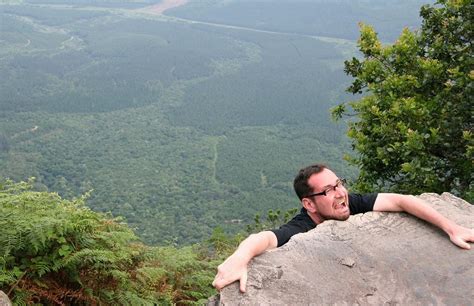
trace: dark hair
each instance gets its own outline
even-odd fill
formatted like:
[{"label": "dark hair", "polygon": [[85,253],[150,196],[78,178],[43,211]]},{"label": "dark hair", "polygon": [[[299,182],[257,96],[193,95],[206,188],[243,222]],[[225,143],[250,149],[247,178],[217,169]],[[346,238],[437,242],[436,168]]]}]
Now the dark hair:
[{"label": "dark hair", "polygon": [[301,169],[300,169],[293,182],[294,189],[299,199],[301,200],[307,195],[313,193],[312,187],[308,183],[309,178],[314,174],[319,173],[324,169],[327,169],[327,166],[323,164],[314,164]]}]

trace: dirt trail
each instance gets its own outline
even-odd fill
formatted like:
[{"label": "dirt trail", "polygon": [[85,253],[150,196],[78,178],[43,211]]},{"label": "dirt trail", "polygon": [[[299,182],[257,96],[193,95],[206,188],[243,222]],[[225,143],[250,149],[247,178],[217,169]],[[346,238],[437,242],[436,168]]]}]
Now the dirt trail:
[{"label": "dirt trail", "polygon": [[38,130],[39,126],[35,125],[33,128],[18,132],[19,133],[16,133],[9,138],[12,139],[13,139],[19,136],[27,133],[34,132]]},{"label": "dirt trail", "polygon": [[157,14],[163,14],[163,12],[171,8],[179,7],[180,6],[184,5],[189,1],[187,0],[164,0],[159,4],[155,5],[145,8],[147,11]]}]

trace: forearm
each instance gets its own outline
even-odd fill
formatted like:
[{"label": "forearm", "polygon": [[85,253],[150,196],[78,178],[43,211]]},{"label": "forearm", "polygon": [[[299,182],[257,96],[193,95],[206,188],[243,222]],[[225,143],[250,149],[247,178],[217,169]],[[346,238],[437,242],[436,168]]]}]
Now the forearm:
[{"label": "forearm", "polygon": [[402,195],[399,204],[401,210],[406,212],[430,223],[438,227],[448,234],[448,235],[452,235],[453,228],[457,225],[455,223],[442,215],[424,201],[416,197],[407,195]]},{"label": "forearm", "polygon": [[267,250],[271,249],[276,247],[276,238],[273,232],[268,231],[264,231],[256,234],[251,235],[241,242],[238,248],[232,255],[233,256],[238,257],[248,263],[252,258],[261,254]]},{"label": "forearm", "polygon": [[474,242],[474,230],[463,227],[443,216],[421,199],[410,195],[406,195],[386,193],[380,193],[374,205],[374,211],[403,211],[415,216],[432,224],[438,227],[448,234],[453,243],[462,248],[469,249],[470,247],[467,242]]}]

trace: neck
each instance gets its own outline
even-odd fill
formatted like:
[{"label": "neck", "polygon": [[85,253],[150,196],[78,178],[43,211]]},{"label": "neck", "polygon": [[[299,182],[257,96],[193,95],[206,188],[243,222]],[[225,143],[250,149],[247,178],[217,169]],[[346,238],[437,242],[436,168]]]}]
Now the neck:
[{"label": "neck", "polygon": [[318,225],[324,222],[326,220],[324,219],[320,216],[320,215],[316,213],[312,213],[308,211],[307,212],[307,213],[313,222],[317,225]]}]

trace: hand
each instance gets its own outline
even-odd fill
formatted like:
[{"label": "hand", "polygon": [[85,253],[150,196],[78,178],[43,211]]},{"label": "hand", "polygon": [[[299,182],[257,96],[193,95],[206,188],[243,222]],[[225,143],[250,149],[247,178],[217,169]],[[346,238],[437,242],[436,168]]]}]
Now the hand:
[{"label": "hand", "polygon": [[240,292],[246,292],[247,272],[247,261],[240,258],[234,254],[229,257],[228,259],[218,266],[218,272],[212,284],[215,288],[219,290],[235,281],[240,280]]},{"label": "hand", "polygon": [[467,242],[474,242],[474,229],[471,229],[467,228],[457,225],[455,225],[453,229],[450,231],[449,236],[451,241],[456,245],[461,248],[466,249],[470,249],[471,247],[469,243]]},{"label": "hand", "polygon": [[272,231],[263,231],[256,234],[252,234],[243,241],[240,244],[237,250],[220,265],[218,267],[218,272],[212,284],[215,288],[219,290],[231,283],[238,280],[240,281],[240,292],[246,292],[247,274],[247,266],[251,259],[261,254],[267,250],[272,249],[277,247],[277,237]]}]

